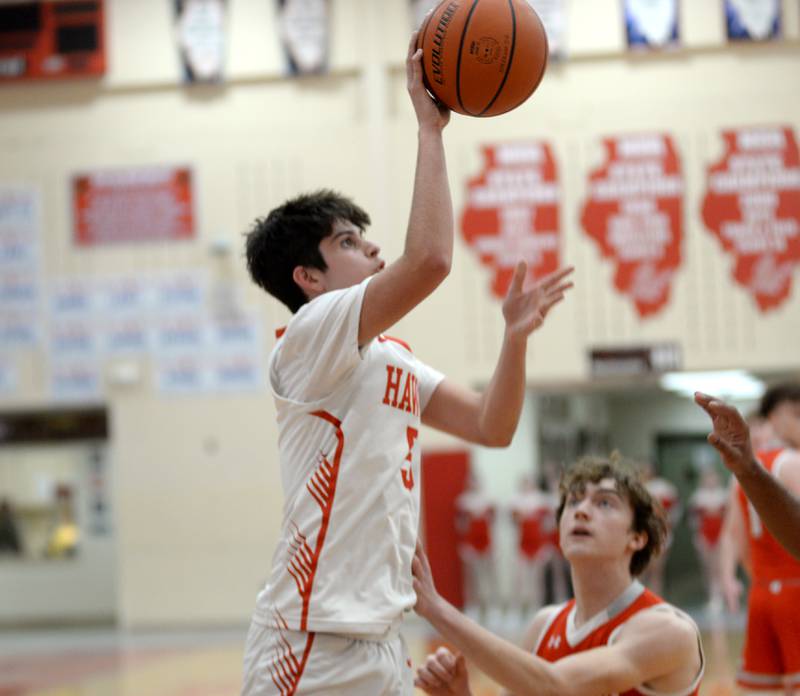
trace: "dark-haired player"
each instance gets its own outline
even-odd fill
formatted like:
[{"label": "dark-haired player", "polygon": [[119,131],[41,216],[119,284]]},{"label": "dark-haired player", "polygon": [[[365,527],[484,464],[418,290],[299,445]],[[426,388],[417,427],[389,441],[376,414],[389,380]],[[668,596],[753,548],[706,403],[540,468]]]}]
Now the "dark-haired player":
[{"label": "dark-haired player", "polygon": [[384,333],[433,292],[449,273],[453,243],[453,217],[442,136],[450,114],[436,106],[424,89],[414,35],[407,58],[408,88],[419,126],[416,176],[404,252],[388,266],[380,257],[378,246],[364,236],[370,217],[350,200],[327,190],[300,196],[284,203],[254,225],[247,239],[247,261],[252,280],[287,306],[294,314],[278,339],[269,361],[269,378],[277,410],[279,455],[284,497],[283,522],[269,577],[259,597],[245,648],[244,696],[315,694],[359,696],[411,694],[413,673],[399,628],[403,612],[415,605],[411,569],[419,522],[419,431],[421,422],[487,447],[508,445],[518,424],[525,388],[525,360],[528,338],[568,287],[563,270],[525,288],[526,266],[519,263],[503,306],[505,332],[497,368],[483,394],[459,387],[417,359],[405,342]]}]

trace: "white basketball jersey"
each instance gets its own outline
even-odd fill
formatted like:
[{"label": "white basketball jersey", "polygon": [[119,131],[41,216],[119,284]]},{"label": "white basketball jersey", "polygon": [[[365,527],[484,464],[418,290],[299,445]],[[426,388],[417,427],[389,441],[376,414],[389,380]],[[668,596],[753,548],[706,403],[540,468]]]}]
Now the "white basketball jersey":
[{"label": "white basketball jersey", "polygon": [[323,294],[305,305],[293,316],[270,357],[270,379],[277,410],[280,464],[284,497],[283,524],[269,579],[257,600],[256,619],[301,631],[377,634],[386,631],[416,600],[412,586],[411,565],[418,533],[419,509],[420,415],[443,376],[417,360],[403,342],[382,335],[358,349],[358,325],[368,278],[360,285]]}]

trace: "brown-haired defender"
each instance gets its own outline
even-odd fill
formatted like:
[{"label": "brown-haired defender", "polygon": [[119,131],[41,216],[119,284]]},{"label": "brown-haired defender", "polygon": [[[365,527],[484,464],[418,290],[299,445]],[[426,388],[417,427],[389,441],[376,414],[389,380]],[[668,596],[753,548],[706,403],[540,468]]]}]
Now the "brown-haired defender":
[{"label": "brown-haired defender", "polygon": [[436,593],[427,559],[419,545],[413,568],[417,597],[416,611],[430,621],[446,640],[464,653],[457,657],[444,648],[429,656],[424,667],[418,670],[416,685],[430,694],[446,693],[467,696],[471,694],[463,658],[472,659],[478,668],[518,696],[529,694],[553,696],[587,696],[617,693],[626,696],[665,694],[697,695],[705,664],[698,629],[690,618],[642,586],[635,577],[658,550],[665,534],[664,516],[630,466],[615,457],[583,459],[568,470],[562,480],[559,519],[560,546],[571,567],[575,599],[558,606],[545,607],[535,617],[519,649],[469,620]]}]

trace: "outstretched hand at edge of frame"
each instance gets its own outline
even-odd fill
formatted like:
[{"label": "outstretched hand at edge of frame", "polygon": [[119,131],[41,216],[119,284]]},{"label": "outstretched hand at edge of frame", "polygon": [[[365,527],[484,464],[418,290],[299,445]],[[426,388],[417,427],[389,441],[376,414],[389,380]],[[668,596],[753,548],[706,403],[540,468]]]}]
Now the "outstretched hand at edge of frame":
[{"label": "outstretched hand at edge of frame", "polygon": [[737,409],[721,400],[701,392],[695,392],[694,399],[699,406],[704,409],[711,419],[713,430],[708,436],[708,441],[719,453],[725,465],[733,474],[738,476],[746,474],[755,467],[759,466],[755,458],[750,439],[749,427]]}]

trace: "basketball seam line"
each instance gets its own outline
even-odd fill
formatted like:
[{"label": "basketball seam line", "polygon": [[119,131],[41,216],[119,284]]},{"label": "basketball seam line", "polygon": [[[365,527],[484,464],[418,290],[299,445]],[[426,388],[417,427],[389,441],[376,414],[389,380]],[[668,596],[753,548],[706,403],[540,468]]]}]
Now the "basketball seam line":
[{"label": "basketball seam line", "polygon": [[479,0],[474,0],[471,8],[465,22],[460,40],[457,62],[456,87],[456,93],[459,105],[465,113],[473,116],[477,115],[466,108],[463,103],[461,95],[461,62],[466,34],[473,14],[478,4]]},{"label": "basketball seam line", "polygon": [[512,65],[516,41],[516,15],[512,0],[508,0],[510,10],[512,19],[512,41],[507,64],[505,73],[503,79],[494,96],[487,106],[477,115],[482,116],[491,108],[501,93],[507,80]]}]

